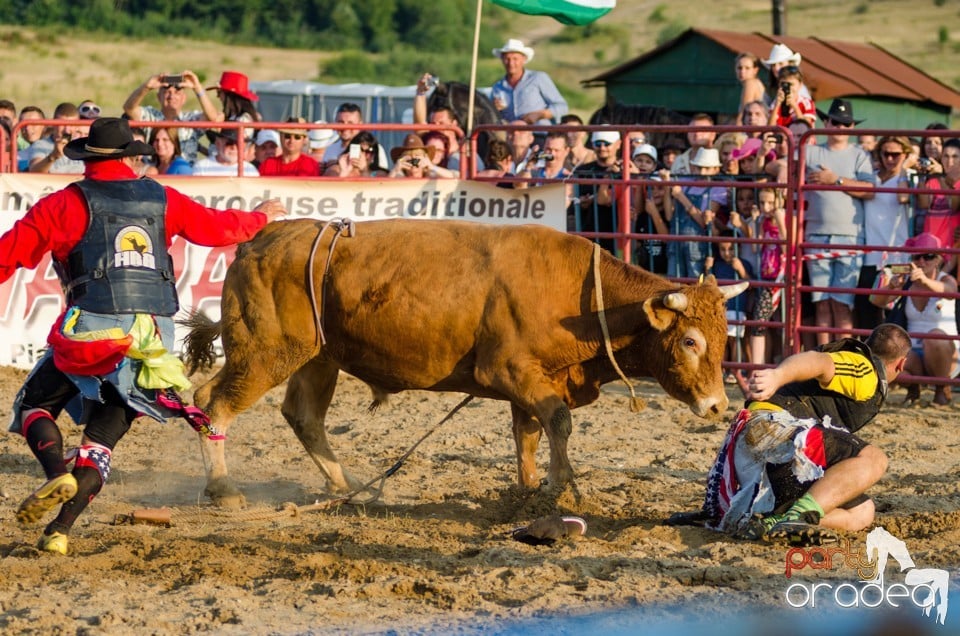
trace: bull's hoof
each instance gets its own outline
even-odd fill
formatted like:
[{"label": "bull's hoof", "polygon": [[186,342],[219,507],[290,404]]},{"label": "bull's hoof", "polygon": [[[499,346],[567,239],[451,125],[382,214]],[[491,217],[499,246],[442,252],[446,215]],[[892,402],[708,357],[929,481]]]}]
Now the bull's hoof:
[{"label": "bull's hoof", "polygon": [[228,479],[216,479],[209,482],[205,490],[205,494],[209,497],[215,506],[230,510],[238,510],[244,508],[246,504],[245,498],[241,491]]}]

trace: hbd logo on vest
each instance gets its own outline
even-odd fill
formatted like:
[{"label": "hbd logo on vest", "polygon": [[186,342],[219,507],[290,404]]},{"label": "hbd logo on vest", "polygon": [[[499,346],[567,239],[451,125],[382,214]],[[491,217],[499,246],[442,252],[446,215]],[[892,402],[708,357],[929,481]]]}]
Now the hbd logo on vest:
[{"label": "hbd logo on vest", "polygon": [[156,269],[156,262],[153,244],[149,236],[142,228],[135,226],[126,226],[119,231],[114,240],[114,268],[135,267]]}]

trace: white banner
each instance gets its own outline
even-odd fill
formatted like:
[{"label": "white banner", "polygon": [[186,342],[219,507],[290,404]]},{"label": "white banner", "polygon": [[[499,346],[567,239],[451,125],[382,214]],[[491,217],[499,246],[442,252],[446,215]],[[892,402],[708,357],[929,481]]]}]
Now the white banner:
[{"label": "white banner", "polygon": [[[503,225],[535,223],[566,231],[565,193],[563,183],[514,191],[472,181],[392,179],[361,181],[261,178],[168,177],[159,180],[209,207],[251,209],[268,198],[279,198],[291,214],[287,218],[350,219],[359,222],[392,218],[453,219]],[[65,307],[61,290],[48,253],[35,270],[19,270],[11,279],[0,285],[0,365],[30,368],[43,353],[49,328]],[[196,246],[176,236],[170,250],[174,260],[182,317],[192,310],[202,310],[215,319],[219,318],[220,287],[234,255],[235,247],[212,248]],[[60,189],[76,180],[76,176],[0,174],[0,233],[9,229],[40,197]],[[178,327],[177,343],[183,336]]]}]

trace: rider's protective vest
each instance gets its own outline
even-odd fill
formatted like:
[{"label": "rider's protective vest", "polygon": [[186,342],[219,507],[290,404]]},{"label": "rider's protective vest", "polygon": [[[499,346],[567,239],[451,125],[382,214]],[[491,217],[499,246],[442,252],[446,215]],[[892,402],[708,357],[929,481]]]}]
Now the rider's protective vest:
[{"label": "rider's protective vest", "polygon": [[821,419],[826,415],[830,416],[832,425],[845,427],[853,433],[871,421],[878,413],[886,397],[887,387],[884,366],[861,341],[851,338],[845,338],[822,346],[819,350],[826,353],[841,351],[850,351],[862,354],[872,365],[878,379],[878,388],[872,397],[863,401],[858,401],[833,391],[822,388],[816,379],[788,384],[778,389],[774,395],[764,401],[777,405],[799,418],[815,417]]},{"label": "rider's protective vest", "polygon": [[94,313],[115,314],[147,313],[153,315],[172,316],[179,310],[172,259],[167,249],[165,224],[166,194],[163,187],[152,179],[134,179],[103,181],[85,179],[76,183],[88,206],[89,216],[86,232],[64,261],[53,261],[68,304]]}]

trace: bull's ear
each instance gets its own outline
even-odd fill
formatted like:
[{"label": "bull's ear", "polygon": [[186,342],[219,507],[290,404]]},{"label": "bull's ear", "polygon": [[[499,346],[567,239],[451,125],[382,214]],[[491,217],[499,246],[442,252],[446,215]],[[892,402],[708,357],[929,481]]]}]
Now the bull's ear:
[{"label": "bull's ear", "polygon": [[701,275],[700,282],[702,284],[713,285],[717,285],[717,280],[714,274],[709,274],[705,276]]},{"label": "bull's ear", "polygon": [[663,331],[672,325],[676,317],[676,311],[668,308],[664,306],[662,298],[649,298],[643,302],[643,310],[651,326],[658,331]]}]

